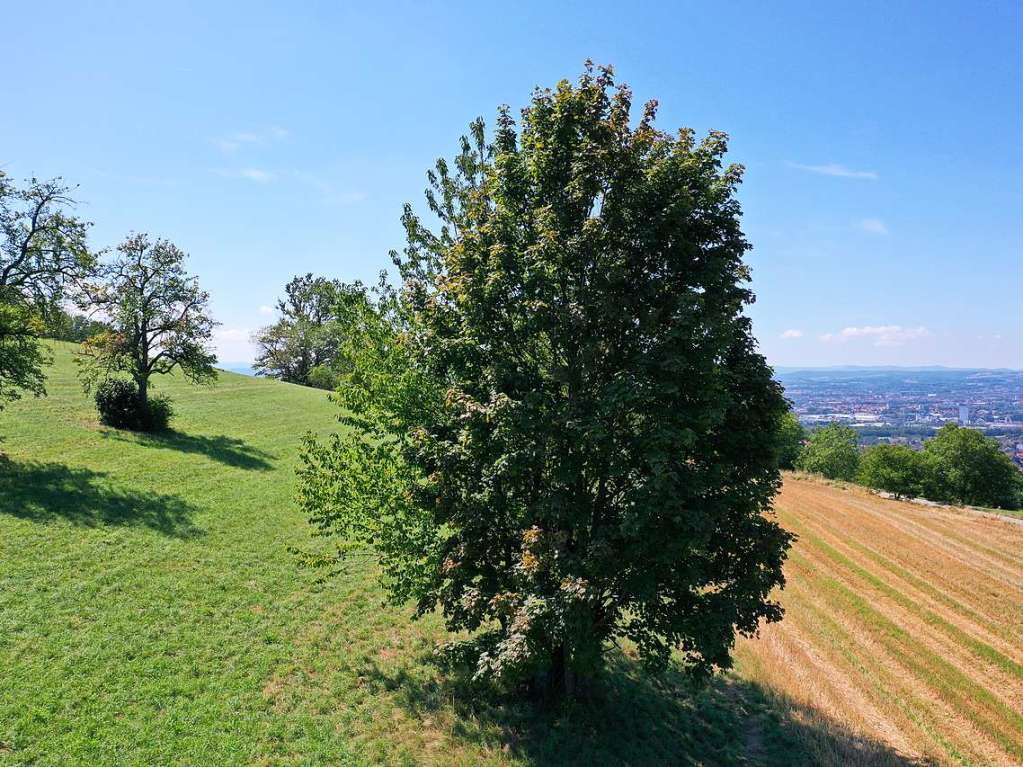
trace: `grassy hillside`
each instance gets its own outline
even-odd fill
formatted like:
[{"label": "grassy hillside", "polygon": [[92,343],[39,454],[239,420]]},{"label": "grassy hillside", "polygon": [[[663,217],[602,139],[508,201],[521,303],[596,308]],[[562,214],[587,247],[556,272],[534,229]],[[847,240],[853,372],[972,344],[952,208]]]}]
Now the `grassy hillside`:
[{"label": "grassy hillside", "polygon": [[694,693],[673,675],[652,682],[638,673],[627,651],[615,657],[604,695],[566,711],[544,713],[475,695],[431,662],[430,649],[442,633],[436,618],[409,624],[408,611],[384,608],[369,564],[323,586],[296,567],[287,547],[309,543],[309,530],[292,503],[296,449],[301,433],[334,429],[333,409],[322,392],[225,373],[213,389],[195,389],[174,378],[158,384],[176,400],[175,432],[154,438],[103,429],[74,379],[73,347],[56,344],[48,398],[18,403],[0,416],[0,590],[0,765],[454,764],[458,765],[667,764],[908,764],[925,755],[977,764],[1011,762],[1020,747],[1019,633],[1023,619],[1023,529],[1005,522],[911,507],[792,478],[780,500],[781,520],[803,536],[791,563],[786,623],[739,647],[739,670]]}]

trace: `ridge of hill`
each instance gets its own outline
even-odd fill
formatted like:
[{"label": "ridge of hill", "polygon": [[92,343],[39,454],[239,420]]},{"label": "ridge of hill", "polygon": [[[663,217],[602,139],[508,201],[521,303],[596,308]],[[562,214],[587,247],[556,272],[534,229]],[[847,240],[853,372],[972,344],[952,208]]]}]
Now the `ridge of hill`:
[{"label": "ridge of hill", "polygon": [[463,765],[717,764],[796,765],[827,764],[1018,763],[1023,743],[1020,633],[1023,626],[1023,529],[997,520],[904,504],[790,475],[776,506],[781,523],[802,535],[787,567],[786,620],[737,646],[737,669],[696,692],[674,673],[651,680],[638,671],[628,647],[613,657],[603,694],[550,713],[475,693],[432,661],[431,648],[445,633],[435,615],[412,624],[409,610],[384,607],[371,562],[356,559],[347,574],[324,583],[298,567],[289,547],[311,545],[310,529],[293,503],[298,440],[307,431],[325,435],[337,427],[334,408],[322,391],[223,372],[216,387],[196,389],[172,376],[157,385],[174,399],[178,414],[168,435],[137,435],[103,428],[75,379],[72,344],[55,344],[47,398],[15,402],[0,418],[0,649],[0,765],[414,764]]}]

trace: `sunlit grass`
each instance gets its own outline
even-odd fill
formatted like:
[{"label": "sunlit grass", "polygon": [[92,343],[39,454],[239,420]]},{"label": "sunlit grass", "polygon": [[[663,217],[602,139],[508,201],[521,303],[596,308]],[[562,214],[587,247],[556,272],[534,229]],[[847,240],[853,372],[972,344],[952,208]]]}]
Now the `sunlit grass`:
[{"label": "sunlit grass", "polygon": [[370,564],[362,560],[345,576],[318,586],[314,574],[298,569],[288,547],[309,545],[311,532],[293,502],[297,445],[305,430],[323,434],[335,428],[334,408],[320,391],[224,373],[215,388],[195,389],[176,379],[160,381],[157,390],[172,395],[178,415],[169,435],[145,436],[104,429],[74,378],[73,346],[59,344],[45,399],[21,401],[0,416],[5,459],[0,467],[0,765],[452,764],[456,765],[813,764],[822,752],[838,763],[902,764],[892,752],[804,705],[734,674],[693,692],[677,674],[649,680],[626,653],[616,653],[596,697],[548,712],[487,694],[433,663],[431,650],[444,633],[435,616],[412,623],[409,610],[384,607]]}]

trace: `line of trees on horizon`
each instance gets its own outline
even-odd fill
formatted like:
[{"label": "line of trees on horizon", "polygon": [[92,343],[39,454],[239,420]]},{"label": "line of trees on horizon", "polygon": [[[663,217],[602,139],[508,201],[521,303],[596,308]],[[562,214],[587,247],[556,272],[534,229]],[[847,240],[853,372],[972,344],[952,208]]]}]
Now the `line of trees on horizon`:
[{"label": "line of trees on horizon", "polygon": [[834,423],[819,428],[807,435],[790,412],[784,434],[783,468],[796,469],[830,478],[852,482],[890,493],[897,498],[921,497],[936,502],[1013,510],[1023,508],[1023,475],[1001,450],[997,441],[974,429],[947,424],[923,444],[923,450],[915,450],[905,445],[880,444],[861,449],[858,445],[858,433],[852,428]]}]

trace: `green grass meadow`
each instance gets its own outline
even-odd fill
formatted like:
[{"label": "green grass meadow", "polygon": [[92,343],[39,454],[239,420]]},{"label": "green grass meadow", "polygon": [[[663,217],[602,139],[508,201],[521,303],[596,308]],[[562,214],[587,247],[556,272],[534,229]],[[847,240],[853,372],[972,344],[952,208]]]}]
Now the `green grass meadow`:
[{"label": "green grass meadow", "polygon": [[858,749],[858,742],[812,724],[815,718],[732,674],[695,693],[673,674],[650,681],[637,670],[626,652],[615,655],[604,686],[595,698],[552,712],[486,695],[432,663],[431,649],[444,634],[436,617],[412,623],[409,610],[385,607],[369,562],[354,565],[348,575],[320,584],[315,574],[298,568],[289,546],[310,546],[310,530],[293,502],[298,446],[304,432],[329,433],[336,425],[334,407],[323,392],[224,372],[213,388],[193,388],[176,377],[158,381],[156,391],[171,394],[177,414],[171,434],[144,437],[99,426],[91,401],[76,384],[72,345],[54,343],[47,398],[21,400],[0,414],[0,675],[0,765],[74,765],[649,764],[812,764],[814,748]]}]

